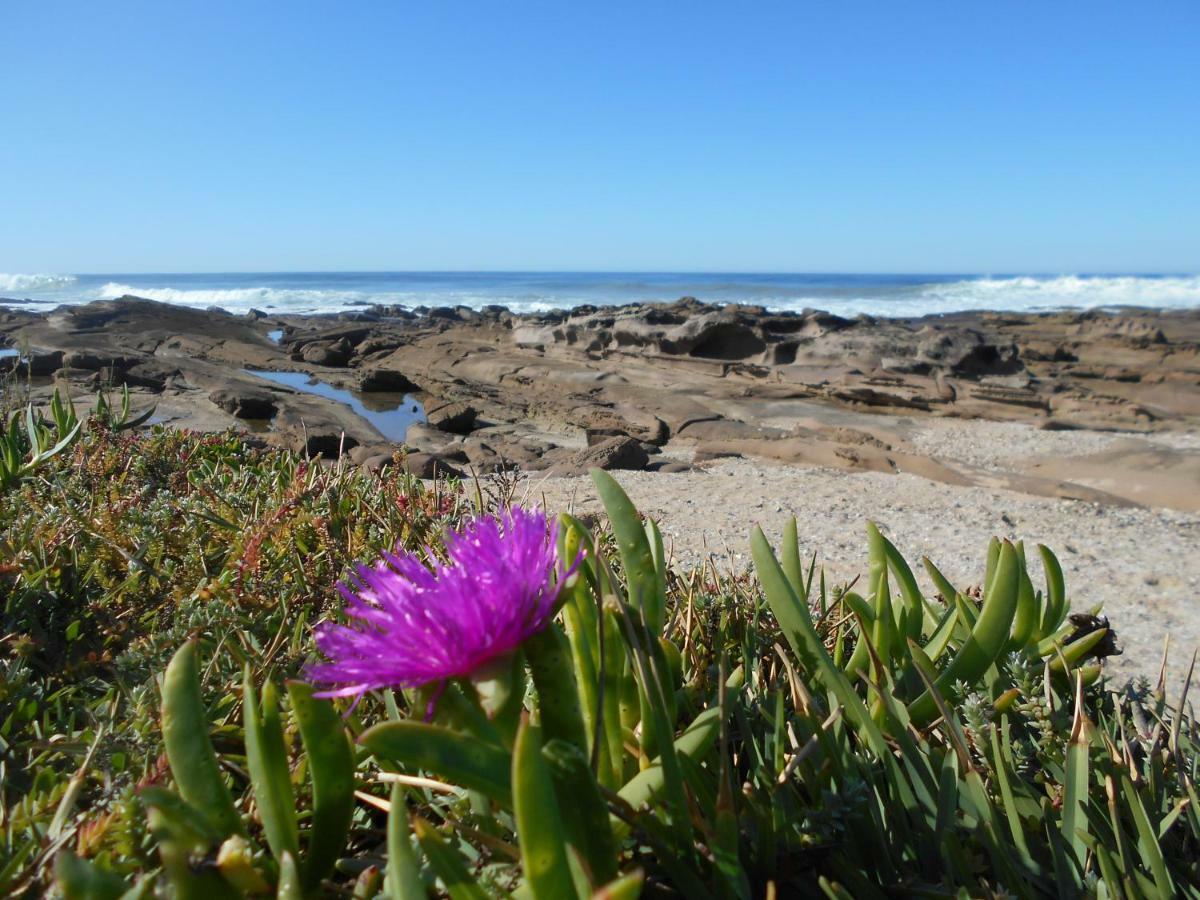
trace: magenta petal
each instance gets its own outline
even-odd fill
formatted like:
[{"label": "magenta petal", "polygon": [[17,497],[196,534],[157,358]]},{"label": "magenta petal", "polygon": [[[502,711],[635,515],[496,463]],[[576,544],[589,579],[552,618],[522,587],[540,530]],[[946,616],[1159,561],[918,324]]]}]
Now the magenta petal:
[{"label": "magenta petal", "polygon": [[467,675],[487,662],[511,651],[546,625],[555,610],[559,585],[567,573],[559,571],[555,526],[548,527],[545,513],[515,507],[494,518],[479,519],[447,538],[448,564],[429,569],[418,555],[404,552],[388,554],[374,566],[357,566],[353,577],[339,585],[349,625],[324,623],[315,630],[316,645],[328,661],[308,667],[306,675],[315,682],[331,686],[324,696],[350,696],[381,688],[408,688]]}]

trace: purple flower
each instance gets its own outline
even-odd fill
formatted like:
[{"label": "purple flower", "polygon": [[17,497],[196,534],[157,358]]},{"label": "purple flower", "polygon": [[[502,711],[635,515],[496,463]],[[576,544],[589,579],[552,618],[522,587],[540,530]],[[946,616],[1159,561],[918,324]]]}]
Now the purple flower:
[{"label": "purple flower", "polygon": [[313,681],[337,686],[317,696],[350,696],[385,687],[414,687],[468,675],[514,649],[545,626],[555,611],[560,582],[574,571],[559,572],[555,526],[548,528],[544,512],[516,507],[495,518],[478,519],[446,540],[450,563],[429,569],[419,556],[409,553],[387,554],[373,567],[358,565],[353,583],[339,583],[350,625],[325,624],[317,628],[316,643],[329,662],[312,665],[306,673]]}]

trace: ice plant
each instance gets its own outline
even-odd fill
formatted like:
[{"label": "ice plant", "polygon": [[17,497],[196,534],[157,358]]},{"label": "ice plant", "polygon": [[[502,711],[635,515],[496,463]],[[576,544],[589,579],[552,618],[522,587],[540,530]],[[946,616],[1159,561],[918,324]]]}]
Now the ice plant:
[{"label": "ice plant", "polygon": [[468,676],[512,651],[547,624],[554,612],[560,583],[571,571],[563,571],[557,554],[556,526],[549,526],[544,512],[513,507],[494,518],[480,518],[446,539],[449,562],[429,567],[417,553],[389,553],[373,566],[358,565],[353,581],[338,586],[346,602],[347,625],[327,623],[317,629],[316,644],[328,661],[310,666],[307,673],[311,681],[332,686],[318,696],[356,696],[380,688],[411,688]]}]

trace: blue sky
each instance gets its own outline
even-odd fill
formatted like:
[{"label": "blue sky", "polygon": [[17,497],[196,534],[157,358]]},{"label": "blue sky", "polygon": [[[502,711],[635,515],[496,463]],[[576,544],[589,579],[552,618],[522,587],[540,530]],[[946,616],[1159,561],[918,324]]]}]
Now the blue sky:
[{"label": "blue sky", "polygon": [[1193,1],[1145,3],[642,3],[162,2],[10,2],[0,4],[0,272],[57,272],[393,269],[542,269],[993,272],[1200,271],[1200,5]]}]

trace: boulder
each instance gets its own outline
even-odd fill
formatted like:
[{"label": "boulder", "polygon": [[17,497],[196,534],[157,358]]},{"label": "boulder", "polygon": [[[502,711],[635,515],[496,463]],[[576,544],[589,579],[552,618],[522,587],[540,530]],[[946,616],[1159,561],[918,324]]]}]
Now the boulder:
[{"label": "boulder", "polygon": [[350,348],[347,342],[343,341],[333,342],[318,341],[304,344],[300,351],[300,358],[309,364],[330,367],[344,367],[348,361],[350,354]]},{"label": "boulder", "polygon": [[462,473],[433,454],[417,453],[408,453],[403,458],[403,467],[408,474],[425,479],[430,479],[436,477],[462,477]]},{"label": "boulder", "polygon": [[649,456],[645,448],[639,441],[629,437],[614,437],[593,446],[576,451],[567,458],[551,467],[550,474],[555,476],[582,475],[594,468],[606,470],[644,470],[649,462]]},{"label": "boulder", "polygon": [[300,437],[300,443],[305,453],[310,456],[319,456],[327,458],[337,458],[340,452],[347,451],[358,445],[358,440],[340,430],[333,430],[322,428],[308,431]]},{"label": "boulder", "polygon": [[355,463],[368,472],[378,472],[387,466],[394,463],[394,454],[389,452],[379,452],[366,456],[362,457]]},{"label": "boulder", "polygon": [[376,367],[360,372],[357,389],[363,393],[375,392],[388,392],[405,393],[417,390],[417,386],[410,381],[400,370],[384,367]]},{"label": "boulder", "polygon": [[215,389],[209,395],[209,400],[228,413],[239,419],[270,419],[277,413],[277,407],[275,399],[271,393],[264,389],[238,384],[233,384]]},{"label": "boulder", "polygon": [[160,392],[169,380],[181,376],[181,369],[170,362],[150,359],[138,363],[125,370],[119,377],[114,377],[114,383],[122,383],[132,387],[146,387]]},{"label": "boulder", "polygon": [[429,425],[442,431],[458,434],[468,434],[474,430],[478,413],[474,406],[461,402],[454,402],[430,409],[426,411],[427,421]]}]

